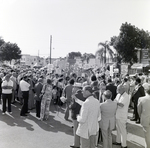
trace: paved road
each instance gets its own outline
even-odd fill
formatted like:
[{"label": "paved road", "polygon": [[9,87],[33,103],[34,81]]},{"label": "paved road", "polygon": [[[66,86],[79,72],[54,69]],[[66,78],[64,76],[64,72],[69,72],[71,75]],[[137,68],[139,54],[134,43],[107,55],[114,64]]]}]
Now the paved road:
[{"label": "paved road", "polygon": [[[19,116],[21,105],[17,103],[13,105],[12,106],[12,112],[14,112],[10,115],[7,113],[6,115],[2,115],[1,108],[1,103],[0,106],[0,148],[69,148],[70,145],[72,145],[73,139],[73,132],[71,119],[70,121],[65,121],[63,117],[64,115],[64,105],[61,109],[57,106],[52,104],[50,107],[50,117],[48,121],[41,121],[36,118],[35,114],[35,110],[32,110],[28,117],[24,118]],[[128,121],[127,127],[128,135],[128,148],[144,148],[144,137],[143,133],[142,128],[140,125],[136,125],[134,122]],[[116,132],[115,130],[113,133],[113,141],[115,140]],[[102,148],[101,143],[98,146],[98,148]],[[119,148],[119,146],[113,146],[113,148]],[[129,113],[129,117],[131,117],[131,113]]]}]

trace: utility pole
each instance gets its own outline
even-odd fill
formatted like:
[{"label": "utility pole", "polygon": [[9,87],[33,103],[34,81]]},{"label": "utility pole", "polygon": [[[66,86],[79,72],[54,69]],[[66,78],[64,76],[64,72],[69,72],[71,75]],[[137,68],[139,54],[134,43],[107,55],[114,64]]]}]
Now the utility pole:
[{"label": "utility pole", "polygon": [[37,65],[39,65],[39,58],[40,60],[39,55],[39,49],[38,51],[38,58]]},{"label": "utility pole", "polygon": [[51,52],[52,48],[51,50],[52,46],[52,35],[50,35],[50,65],[51,63]]}]

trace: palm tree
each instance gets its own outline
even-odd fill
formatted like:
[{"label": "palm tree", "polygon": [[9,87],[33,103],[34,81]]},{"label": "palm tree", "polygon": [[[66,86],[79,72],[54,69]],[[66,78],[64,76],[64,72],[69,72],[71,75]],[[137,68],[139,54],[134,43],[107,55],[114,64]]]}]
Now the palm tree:
[{"label": "palm tree", "polygon": [[103,64],[103,65],[106,64],[106,56],[107,54],[110,55],[112,62],[114,59],[114,53],[112,49],[110,48],[110,44],[107,40],[105,43],[101,42],[98,44],[98,49],[95,54],[95,56],[99,58]]}]

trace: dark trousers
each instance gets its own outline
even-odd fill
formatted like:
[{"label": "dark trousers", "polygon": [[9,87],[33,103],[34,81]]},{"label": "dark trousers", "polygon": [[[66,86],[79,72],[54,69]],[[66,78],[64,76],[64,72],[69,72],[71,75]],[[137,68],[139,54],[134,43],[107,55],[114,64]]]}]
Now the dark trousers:
[{"label": "dark trousers", "polygon": [[36,116],[40,118],[41,105],[41,101],[36,101]]},{"label": "dark trousers", "polygon": [[22,91],[23,100],[23,104],[20,115],[25,115],[28,111],[28,103],[29,95],[29,91]]},{"label": "dark trousers", "polygon": [[0,103],[1,105],[2,94],[0,91]]},{"label": "dark trousers", "polygon": [[60,98],[62,95],[62,89],[60,88],[58,88],[57,93],[57,103],[60,107],[61,105],[62,107],[63,103],[60,99]]},{"label": "dark trousers", "polygon": [[8,112],[11,112],[11,102],[12,94],[2,94],[2,98],[3,102],[2,108],[3,112],[6,112],[6,102],[8,99]]},{"label": "dark trousers", "polygon": [[138,113],[137,106],[138,102],[136,101],[134,101],[134,114],[136,121],[140,119]]}]

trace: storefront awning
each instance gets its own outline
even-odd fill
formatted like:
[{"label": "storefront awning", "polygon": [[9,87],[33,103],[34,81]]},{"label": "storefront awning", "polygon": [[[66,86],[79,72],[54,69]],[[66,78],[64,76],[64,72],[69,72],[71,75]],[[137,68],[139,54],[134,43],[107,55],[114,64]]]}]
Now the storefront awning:
[{"label": "storefront awning", "polygon": [[132,65],[131,68],[132,69],[142,69],[144,67],[148,66],[149,64],[136,63]]}]

